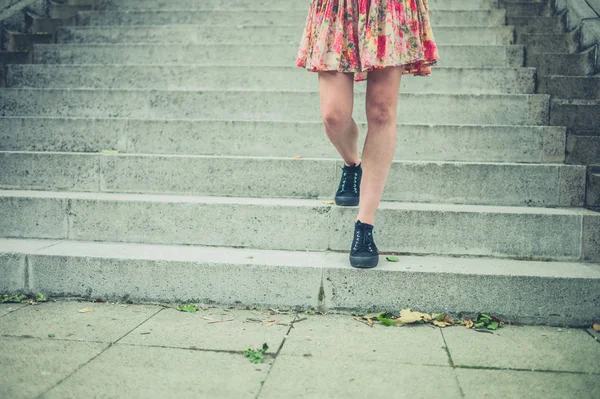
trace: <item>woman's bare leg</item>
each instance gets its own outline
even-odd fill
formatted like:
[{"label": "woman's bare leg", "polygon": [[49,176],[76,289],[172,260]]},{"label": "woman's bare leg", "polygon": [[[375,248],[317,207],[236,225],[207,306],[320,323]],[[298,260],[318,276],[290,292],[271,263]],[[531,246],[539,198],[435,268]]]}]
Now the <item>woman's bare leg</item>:
[{"label": "woman's bare leg", "polygon": [[343,159],[346,165],[359,164],[360,160],[358,149],[358,128],[352,117],[353,101],[353,74],[349,73],[343,73],[332,71],[319,72],[320,101],[321,107],[321,115],[325,126],[326,134]]},{"label": "woman's bare leg", "polygon": [[386,183],[396,147],[396,133],[398,97],[402,72],[402,67],[386,67],[388,68],[370,71],[367,82],[366,111],[368,126],[368,131],[362,154],[363,162],[362,168],[363,172],[360,190],[360,204],[357,219],[364,223],[374,225],[375,216]]}]

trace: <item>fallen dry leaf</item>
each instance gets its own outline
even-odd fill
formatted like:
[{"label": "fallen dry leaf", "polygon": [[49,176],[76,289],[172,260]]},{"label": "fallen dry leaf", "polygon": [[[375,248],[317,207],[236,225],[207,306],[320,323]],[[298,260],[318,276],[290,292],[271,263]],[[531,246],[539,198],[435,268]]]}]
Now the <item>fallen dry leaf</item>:
[{"label": "fallen dry leaf", "polygon": [[294,155],[294,158],[296,159],[300,159],[303,157],[299,155]]},{"label": "fallen dry leaf", "polygon": [[400,315],[394,322],[397,326],[402,326],[406,324],[411,324],[419,322],[424,322],[426,323],[432,321],[432,316],[428,314],[419,312],[413,312],[408,308],[401,310]]},{"label": "fallen dry leaf", "polygon": [[82,313],[91,312],[92,310],[86,307],[87,308],[84,308],[77,311],[80,313]]},{"label": "fallen dry leaf", "polygon": [[373,323],[374,324],[372,319],[370,318],[365,319],[367,320],[367,324],[369,327],[373,327]]},{"label": "fallen dry leaf", "polygon": [[266,326],[269,327],[277,323],[279,321],[275,320],[270,320],[266,322],[270,323]]},{"label": "fallen dry leaf", "polygon": [[453,325],[450,323],[448,323],[444,321],[433,320],[433,322],[432,323],[437,326],[442,328],[448,326]]},{"label": "fallen dry leaf", "polygon": [[468,328],[472,328],[474,327],[474,323],[473,322],[470,318],[466,318],[463,322],[464,325]]},{"label": "fallen dry leaf", "polygon": [[593,324],[593,328],[595,331],[599,331],[600,333],[600,323],[595,323]]},{"label": "fallen dry leaf", "polygon": [[325,204],[334,204],[334,201],[323,201],[320,203]]}]

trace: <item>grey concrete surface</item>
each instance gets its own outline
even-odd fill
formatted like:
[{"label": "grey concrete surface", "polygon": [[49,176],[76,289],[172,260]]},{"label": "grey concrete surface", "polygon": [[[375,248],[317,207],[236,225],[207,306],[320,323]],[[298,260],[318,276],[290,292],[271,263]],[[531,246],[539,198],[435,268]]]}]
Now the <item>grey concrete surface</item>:
[{"label": "grey concrete surface", "polygon": [[[299,10],[289,9],[289,6],[278,10],[270,6],[256,10],[254,5],[251,10],[246,10],[242,13],[233,13],[228,10],[195,10],[188,7],[180,8],[172,8],[160,10],[148,10],[147,2],[143,2],[145,10],[111,10],[87,12],[79,12],[79,24],[96,26],[115,25],[147,25],[193,24],[210,23],[216,25],[230,24],[234,26],[245,25],[256,25],[259,20],[261,25],[293,24],[305,24],[308,7]],[[457,26],[472,25],[503,25],[506,12],[498,9],[466,10],[457,9],[448,11],[440,10],[431,14],[431,22],[435,25],[453,25]],[[202,9],[206,6],[204,2]]]},{"label": "grey concrete surface", "polygon": [[[41,240],[0,240],[0,253],[16,258],[27,256],[29,269],[26,285],[34,292],[40,291],[53,295],[117,300],[177,302],[195,301],[228,306],[250,305],[263,307],[371,311],[396,309],[410,305],[423,311],[471,314],[481,310],[494,313],[511,322],[582,326],[589,325],[600,316],[597,305],[600,280],[600,265],[589,263],[522,261],[502,259],[458,258],[427,256],[399,256],[399,262],[388,262],[382,254],[378,268],[367,272],[349,267],[348,253],[278,251],[209,247]],[[16,290],[26,284],[24,275],[8,291]]]},{"label": "grey concrete surface", "polygon": [[458,328],[447,329],[442,332],[455,366],[489,367],[545,371],[550,370],[600,374],[600,361],[598,357],[599,345],[585,330],[564,328],[536,326],[512,326],[508,328],[498,330],[495,334],[479,334],[471,335],[472,331]]},{"label": "grey concrete surface", "polygon": [[[142,8],[146,9],[171,7],[176,8],[223,9],[232,8],[230,9],[250,8],[258,6],[277,9],[277,8],[306,10],[310,3],[308,0],[295,1],[285,0],[276,0],[272,1],[260,0],[228,0],[226,5],[219,3],[207,3],[196,0],[108,0],[106,7],[116,7],[124,9],[131,9]],[[431,0],[428,2],[431,10],[442,10],[457,9],[461,10],[470,9],[489,9],[495,4],[495,0]]]},{"label": "grey concrete surface", "polygon": [[[275,156],[332,157],[339,156],[327,138],[321,122],[207,121],[108,119],[50,118],[14,117],[10,118],[0,118],[0,149],[7,151],[49,151],[100,152],[107,149],[128,153],[149,154],[161,154]],[[397,131],[396,159],[406,160],[512,162],[564,162],[565,127],[533,126],[447,125],[430,125],[398,124]],[[367,131],[367,124],[359,124],[360,135],[359,144],[362,149]]]},{"label": "grey concrete surface", "polygon": [[[289,44],[297,44],[305,23],[292,25],[287,21],[281,21],[279,25],[267,26],[246,26],[223,30],[219,25],[198,25],[116,26],[108,30],[102,27],[72,27],[60,28],[57,32],[57,43],[103,43],[107,44],[126,43],[197,44],[208,44],[212,45],[248,42],[252,43]],[[437,25],[436,30],[436,44],[443,45],[461,44],[466,45],[496,45],[511,44],[514,33],[513,27],[505,26],[451,26]]]},{"label": "grey concrete surface", "polygon": [[[280,45],[258,44],[251,46],[236,44],[213,46],[215,45],[137,44],[35,44],[33,53],[34,63],[49,64],[87,64],[162,65],[193,64],[207,66],[235,66],[242,65],[259,67],[267,65],[272,66],[287,66],[294,65],[297,52],[297,44]],[[469,60],[468,65],[474,67],[523,67],[524,47],[520,45],[444,45],[439,45],[439,52],[445,67],[465,67],[465,59]],[[268,61],[264,60],[268,53]]]},{"label": "grey concrete surface", "polygon": [[175,394],[179,398],[255,398],[261,386],[261,381],[266,380],[271,360],[259,365],[251,365],[247,359],[238,354],[183,350],[155,347],[147,348],[118,344],[108,349],[95,361],[80,370],[67,380],[42,396],[45,399],[60,399],[90,397],[129,398],[155,398],[168,397]]},{"label": "grey concrete surface", "polygon": [[[72,88],[171,89],[236,90],[261,89],[267,86],[273,90],[318,90],[318,75],[296,67],[268,67],[246,70],[241,74],[238,67],[219,67],[170,65],[166,66],[122,65],[104,65],[25,64],[7,66],[7,87]],[[533,93],[535,88],[535,69],[527,68],[494,67],[486,68],[455,68],[437,67],[434,74],[426,77],[403,76],[401,92],[472,94],[526,94]],[[355,92],[365,93],[367,85],[357,84],[354,88]]]},{"label": "grey concrete surface", "polygon": [[[461,398],[460,389],[452,369],[448,367],[413,365],[408,365],[402,362],[403,356],[388,356],[376,361],[359,357],[332,358],[298,357],[287,356],[282,353],[277,359],[258,398],[312,398],[316,399],[347,398],[429,398],[439,396],[441,389],[445,398]],[[355,348],[356,344],[352,343],[348,347]],[[394,341],[393,346],[399,345]]]},{"label": "grey concrete surface", "polygon": [[[0,326],[0,336],[25,336],[39,338],[47,338],[49,334],[55,334],[56,339],[75,341],[114,342],[159,311],[160,307],[139,305],[134,306],[123,304],[85,303],[74,301],[62,301],[45,303],[39,306],[28,306],[3,316]],[[90,312],[79,312],[86,307]]]},{"label": "grey concrete surface", "polygon": [[481,397],[483,389],[485,391],[484,398],[554,398],[558,399],[569,398],[593,399],[600,396],[600,384],[598,384],[599,375],[562,373],[531,372],[527,371],[497,370],[483,370],[458,368],[456,372],[458,380],[466,398],[474,398]]},{"label": "grey concrete surface", "polygon": [[26,268],[25,261],[25,257],[21,255],[12,253],[0,253],[0,276],[3,276],[0,280],[0,293],[5,292],[12,292],[23,289],[25,288],[23,278]]},{"label": "grey concrete surface", "polygon": [[389,310],[410,307],[424,311],[467,314],[476,318],[478,314],[470,313],[474,302],[479,310],[495,314],[513,322],[561,325],[568,319],[570,325],[589,325],[600,316],[597,304],[600,285],[600,264],[586,264],[522,261],[495,259],[432,257],[400,257],[400,262],[387,262],[383,255],[377,268],[366,278],[364,272],[348,267],[348,253],[328,253],[323,272],[323,283],[326,308],[357,310],[372,312],[380,309]]},{"label": "grey concrete surface", "polygon": [[[6,172],[0,176],[0,188],[66,191],[92,191],[128,193],[184,194],[270,198],[326,198],[333,194],[340,180],[343,163],[335,159],[311,158],[305,157],[301,159],[274,157],[177,156],[84,154],[39,152],[0,152],[0,168]],[[541,164],[488,163],[453,163],[394,161],[391,167],[389,181],[381,198],[385,201],[394,201],[505,205],[550,206],[582,206],[585,201],[586,168],[580,166]],[[201,186],[190,183],[201,181]]]},{"label": "grey concrete surface", "polygon": [[[212,308],[195,313],[185,313],[155,305],[130,305],[126,307],[110,304],[75,303],[75,307],[94,306],[93,312],[78,315],[91,317],[100,330],[109,331],[115,326],[111,318],[98,317],[100,308],[109,308],[112,318],[130,320],[132,308],[141,308],[140,314],[151,311],[152,317],[126,333],[125,338],[116,333],[102,343],[65,340],[59,337],[26,337],[18,326],[30,320],[29,309],[34,308],[40,318],[55,326],[72,317],[71,306],[61,306],[64,302],[51,302],[25,308],[10,314],[21,315],[8,320],[4,315],[1,319],[14,333],[0,340],[0,364],[4,371],[0,377],[0,393],[11,398],[159,398],[167,396],[186,398],[352,398],[375,397],[422,398],[443,394],[447,398],[480,397],[484,388],[486,397],[533,398],[596,398],[600,388],[599,367],[600,344],[584,329],[506,326],[488,335],[461,327],[438,328],[427,325],[388,327],[378,324],[372,328],[355,320],[351,314],[287,315],[289,333],[277,332],[267,322],[241,323],[244,318],[268,319],[283,316],[277,312]],[[270,335],[282,348],[273,347],[263,363],[253,364],[241,354],[245,349],[261,347]],[[209,312],[218,319],[233,313],[240,322],[211,323],[209,333],[204,315]],[[81,323],[75,330],[76,335],[82,336],[87,327]],[[483,363],[490,369],[481,369]]]},{"label": "grey concrete surface", "polygon": [[[105,343],[87,342],[77,342],[17,336],[3,336],[0,340],[0,367],[2,371],[0,375],[0,397],[4,398],[17,399],[35,398],[47,391],[99,354],[109,346]],[[3,324],[7,322],[6,316],[1,319]],[[11,322],[8,327],[16,327]]]},{"label": "grey concrete surface", "polygon": [[[294,250],[348,250],[357,209],[333,206],[326,200],[317,200],[159,195],[2,190],[0,203],[8,216],[4,236],[23,238],[66,238],[80,240],[202,245]],[[598,251],[587,246],[598,239],[594,229],[582,230],[582,217],[589,218],[586,225],[594,226],[600,214],[580,208],[552,208],[382,202],[376,217],[375,237],[379,250],[423,254],[443,254],[524,257],[531,259],[581,260],[584,242],[588,260],[594,260]],[[36,228],[41,221],[33,203],[50,209],[44,220],[61,220],[60,224],[52,224],[43,235]],[[52,210],[51,205],[61,203],[63,208]],[[299,236],[298,231],[307,232]]]},{"label": "grey concrete surface", "polygon": [[[393,359],[396,363],[445,366],[449,366],[449,360],[439,328],[430,326],[408,326],[404,328],[389,328],[383,325],[377,325],[371,328],[355,320],[350,315],[330,315],[323,317],[317,316],[304,316],[306,320],[295,322],[280,354],[298,357],[310,357],[323,362],[332,359],[343,359],[367,361],[384,361]],[[339,344],[343,344],[349,350],[340,350]]]},{"label": "grey concrete surface", "polygon": [[207,350],[240,352],[259,343],[265,343],[269,346],[267,353],[276,354],[292,326],[292,322],[295,317],[293,313],[272,313],[261,311],[210,308],[183,315],[177,309],[165,309],[124,338],[120,342],[125,344],[153,346],[164,346],[186,348],[199,348]]},{"label": "grey concrete surface", "polygon": [[[94,117],[123,118],[206,119],[229,120],[234,113],[237,119],[256,121],[320,121],[319,91],[308,92],[296,91],[274,91],[267,94],[263,91],[187,91],[71,89],[28,89],[6,88],[0,90],[0,116]],[[404,93],[398,100],[398,123],[439,124],[548,125],[549,96],[538,94],[494,94],[476,95],[456,94]],[[365,107],[365,96],[356,95],[354,101],[354,114],[357,122],[366,122]],[[410,109],[410,114],[402,111]]]},{"label": "grey concrete surface", "polygon": [[[7,314],[22,308],[27,305],[23,304],[13,303],[3,303],[1,304],[0,305],[0,317],[1,317]],[[5,289],[3,291],[7,292],[9,290]]]}]

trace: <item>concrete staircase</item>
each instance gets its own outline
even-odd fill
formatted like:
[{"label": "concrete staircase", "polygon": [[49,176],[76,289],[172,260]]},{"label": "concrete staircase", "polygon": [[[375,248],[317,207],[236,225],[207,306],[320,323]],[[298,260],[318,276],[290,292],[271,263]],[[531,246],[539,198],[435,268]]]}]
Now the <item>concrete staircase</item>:
[{"label": "concrete staircase", "polygon": [[[352,270],[347,260],[356,209],[330,205],[339,179],[342,162],[325,135],[319,118],[317,76],[292,66],[309,4],[294,0],[111,0],[102,9],[77,13],[75,26],[57,28],[56,43],[33,45],[33,63],[7,67],[6,88],[0,89],[0,241],[0,291],[43,291],[50,294],[139,301],[181,301],[322,309],[396,310],[405,305],[418,310],[470,314],[486,310],[514,322],[584,325],[600,316],[600,214],[584,208],[587,166],[565,164],[566,128],[549,124],[550,95],[535,93],[536,68],[526,67],[524,45],[514,44],[514,27],[504,25],[508,14],[493,0],[429,0],[441,61],[431,77],[405,77],[400,98],[397,153],[376,222],[375,237],[382,253],[400,255],[398,264],[382,259],[376,270]],[[361,145],[365,135],[364,84],[357,84],[355,119],[361,123]],[[518,5],[523,9],[536,6],[529,2]]]}]

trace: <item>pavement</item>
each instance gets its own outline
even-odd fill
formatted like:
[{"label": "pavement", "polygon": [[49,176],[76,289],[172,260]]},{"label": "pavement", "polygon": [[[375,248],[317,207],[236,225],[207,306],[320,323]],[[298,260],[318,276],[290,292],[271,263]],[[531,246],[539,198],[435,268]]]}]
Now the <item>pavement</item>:
[{"label": "pavement", "polygon": [[[34,305],[0,304],[0,399],[39,398],[380,398],[600,398],[600,335],[592,329],[508,325],[494,332],[482,333],[461,326],[441,328],[425,325],[390,327],[378,324],[370,327],[356,320],[349,314],[310,314],[279,310],[228,309],[205,307],[194,313],[181,312],[174,306],[84,302],[72,300],[61,300]],[[268,346],[263,363],[253,364],[243,353],[247,348],[260,349],[265,342]]]}]

